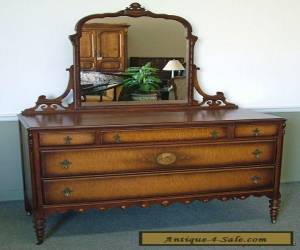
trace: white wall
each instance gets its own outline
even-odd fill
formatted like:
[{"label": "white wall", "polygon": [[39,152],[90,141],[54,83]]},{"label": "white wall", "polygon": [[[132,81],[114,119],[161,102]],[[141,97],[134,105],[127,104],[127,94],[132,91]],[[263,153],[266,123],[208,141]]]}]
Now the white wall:
[{"label": "white wall", "polygon": [[[294,0],[153,0],[149,1],[141,0],[140,3],[154,12],[168,13],[182,16],[189,20],[194,28],[194,33],[200,39],[196,46],[195,61],[201,68],[201,80],[204,87],[208,92],[213,93],[217,90],[223,90],[231,100],[242,107],[254,108],[281,107],[300,107],[300,71],[299,67],[300,55],[300,34],[299,30],[300,16],[300,0]],[[122,0],[105,1],[97,0],[11,0],[7,1],[2,0],[0,11],[0,28],[1,32],[0,47],[0,114],[15,114],[25,108],[33,105],[39,95],[43,93],[49,96],[59,95],[65,88],[67,81],[67,74],[64,70],[72,63],[72,48],[67,36],[73,33],[75,24],[81,17],[93,13],[117,11],[128,6],[132,1]]]}]

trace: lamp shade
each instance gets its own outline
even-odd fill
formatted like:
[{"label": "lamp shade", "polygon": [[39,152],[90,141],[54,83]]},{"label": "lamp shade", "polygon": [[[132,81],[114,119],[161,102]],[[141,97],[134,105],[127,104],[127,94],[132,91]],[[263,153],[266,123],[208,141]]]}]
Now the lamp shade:
[{"label": "lamp shade", "polygon": [[163,69],[163,70],[168,71],[172,71],[185,70],[185,68],[183,66],[178,60],[174,59],[169,61],[168,62]]}]

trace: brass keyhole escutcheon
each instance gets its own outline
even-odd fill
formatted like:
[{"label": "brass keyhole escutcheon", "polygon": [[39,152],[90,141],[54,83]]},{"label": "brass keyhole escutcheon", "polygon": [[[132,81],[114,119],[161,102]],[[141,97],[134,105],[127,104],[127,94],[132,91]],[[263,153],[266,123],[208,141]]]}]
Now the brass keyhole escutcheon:
[{"label": "brass keyhole escutcheon", "polygon": [[169,165],[175,163],[177,159],[176,155],[174,153],[166,152],[164,153],[162,153],[157,156],[156,160],[158,164],[165,165]]},{"label": "brass keyhole escutcheon", "polygon": [[66,145],[70,145],[72,141],[72,137],[68,136],[64,137],[64,140]]},{"label": "brass keyhole escutcheon", "polygon": [[116,133],[113,137],[113,138],[116,144],[117,143],[121,143],[121,139],[119,133]]},{"label": "brass keyhole escutcheon", "polygon": [[213,139],[217,139],[219,135],[218,131],[217,130],[213,130],[211,133],[211,135]]},{"label": "brass keyhole escutcheon", "polygon": [[70,197],[72,195],[73,191],[73,190],[67,187],[67,189],[66,187],[63,191],[64,196],[66,197]]},{"label": "brass keyhole escutcheon", "polygon": [[254,155],[256,159],[260,159],[260,157],[263,152],[261,150],[257,149],[252,153]]},{"label": "brass keyhole escutcheon", "polygon": [[260,182],[261,178],[262,177],[256,176],[252,176],[251,179],[253,183],[254,184],[258,184]]},{"label": "brass keyhole escutcheon", "polygon": [[253,132],[254,136],[259,136],[260,134],[260,129],[259,128],[255,128],[254,130],[253,128]]},{"label": "brass keyhole escutcheon", "polygon": [[64,169],[68,169],[71,165],[73,163],[68,160],[66,159],[61,162],[60,163]]}]

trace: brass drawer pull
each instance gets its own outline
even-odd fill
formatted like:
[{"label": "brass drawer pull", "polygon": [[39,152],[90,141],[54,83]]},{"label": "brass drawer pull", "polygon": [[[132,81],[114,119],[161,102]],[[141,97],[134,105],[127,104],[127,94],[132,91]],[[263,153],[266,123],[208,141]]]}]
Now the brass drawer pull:
[{"label": "brass drawer pull", "polygon": [[64,141],[66,145],[70,145],[72,141],[72,136],[71,138],[68,134],[68,136],[64,137]]},{"label": "brass drawer pull", "polygon": [[252,129],[254,130],[252,131],[254,136],[260,136],[260,129],[258,128],[254,128],[256,129]]},{"label": "brass drawer pull", "polygon": [[261,150],[257,149],[252,153],[254,155],[256,159],[260,159],[260,157],[263,152]]},{"label": "brass drawer pull", "polygon": [[174,153],[166,152],[164,153],[162,153],[157,156],[156,161],[158,164],[165,165],[169,165],[175,163],[177,159],[176,155]]},{"label": "brass drawer pull", "polygon": [[72,163],[71,161],[70,163],[70,161],[66,159],[61,162],[60,163],[64,169],[66,169],[70,168],[70,167]]},{"label": "brass drawer pull", "polygon": [[251,179],[253,183],[254,184],[258,184],[260,182],[262,178],[258,176],[252,176]]},{"label": "brass drawer pull", "polygon": [[116,133],[113,137],[113,138],[116,144],[117,143],[121,143],[121,139],[119,133]]},{"label": "brass drawer pull", "polygon": [[63,191],[64,196],[66,197],[70,197],[72,195],[73,191],[73,190],[67,187],[67,189],[66,187]]},{"label": "brass drawer pull", "polygon": [[218,131],[216,130],[212,130],[211,133],[212,139],[217,139],[219,135]]}]

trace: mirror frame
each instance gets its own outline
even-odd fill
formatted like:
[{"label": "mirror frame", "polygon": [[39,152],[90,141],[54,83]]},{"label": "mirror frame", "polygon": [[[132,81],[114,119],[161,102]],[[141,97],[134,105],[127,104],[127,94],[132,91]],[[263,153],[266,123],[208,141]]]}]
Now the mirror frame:
[{"label": "mirror frame", "polygon": [[[193,101],[193,80],[192,76],[193,64],[194,45],[198,37],[192,35],[192,27],[190,23],[185,19],[181,17],[173,15],[164,14],[160,14],[154,13],[144,8],[138,3],[133,3],[124,10],[112,13],[94,14],[86,16],[80,19],[77,23],[75,27],[76,34],[69,36],[73,44],[74,52],[74,76],[75,84],[74,93],[75,109],[81,109],[85,110],[96,109],[107,109],[134,108],[132,109],[141,108],[147,108],[151,107],[151,109],[156,108],[169,107],[183,107],[190,106]],[[82,28],[84,24],[88,21],[92,19],[98,18],[117,17],[123,17],[121,16],[134,17],[132,18],[146,17],[166,19],[172,20],[176,21],[180,23],[185,27],[186,31],[187,49],[186,53],[187,57],[186,60],[187,66],[186,73],[186,77],[188,88],[188,92],[187,101],[183,103],[164,103],[160,102],[156,104],[154,103],[149,104],[145,103],[141,104],[117,104],[115,103],[111,105],[107,104],[103,105],[91,106],[81,106],[80,81],[80,40],[82,32]]]},{"label": "mirror frame", "polygon": [[[125,9],[120,11],[111,13],[95,14],[89,15],[82,18],[78,21],[75,27],[76,33],[69,36],[73,46],[74,65],[72,65],[67,70],[69,73],[69,83],[64,93],[60,96],[54,99],[47,99],[45,95],[39,96],[35,106],[31,108],[26,109],[21,113],[24,115],[32,115],[44,113],[80,112],[91,111],[103,111],[122,110],[126,109],[127,111],[136,110],[183,110],[193,108],[206,110],[229,109],[237,109],[238,106],[227,101],[223,93],[224,92],[218,92],[214,95],[209,95],[204,92],[200,86],[197,79],[197,70],[200,70],[194,63],[194,47],[198,37],[192,34],[192,26],[187,20],[179,16],[166,14],[157,14],[143,8],[140,4],[135,2]],[[180,23],[186,28],[187,34],[187,56],[186,60],[187,66],[186,74],[188,83],[188,95],[187,102],[183,103],[177,103],[137,104],[120,104],[92,106],[81,106],[80,83],[80,45],[81,29],[85,22],[95,18],[119,17],[124,16],[136,18],[145,16],[148,17],[174,20]],[[203,99],[199,101],[194,99],[194,89]],[[72,95],[72,102],[69,101]]]}]

